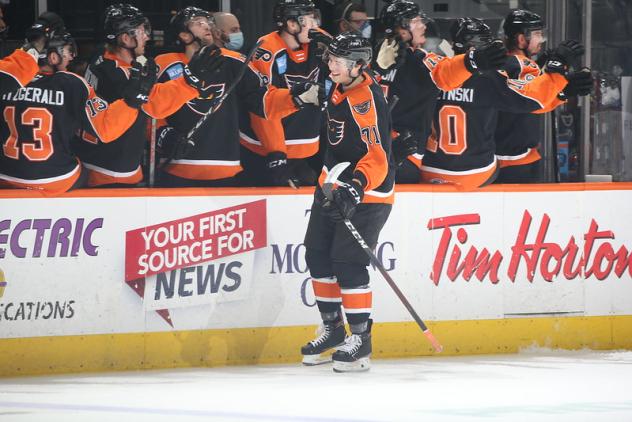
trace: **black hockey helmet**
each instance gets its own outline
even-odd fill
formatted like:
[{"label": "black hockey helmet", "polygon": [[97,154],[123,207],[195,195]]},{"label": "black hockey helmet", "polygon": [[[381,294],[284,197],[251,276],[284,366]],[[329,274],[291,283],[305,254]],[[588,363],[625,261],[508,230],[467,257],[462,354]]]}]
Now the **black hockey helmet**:
[{"label": "black hockey helmet", "polygon": [[502,26],[504,35],[510,43],[515,42],[516,35],[520,34],[524,34],[527,39],[530,39],[530,35],[532,31],[540,30],[544,30],[544,24],[541,16],[528,10],[518,9],[510,12],[505,19]]},{"label": "black hockey helmet", "polygon": [[174,44],[179,45],[181,42],[178,35],[182,32],[190,32],[188,25],[191,20],[197,17],[205,17],[211,24],[212,20],[211,14],[206,10],[193,6],[188,6],[178,12],[171,18],[166,36],[166,40],[167,44]]},{"label": "black hockey helmet", "polygon": [[65,24],[62,18],[54,12],[45,12],[40,15],[26,32],[26,40],[31,43],[41,37],[50,37],[50,35],[56,31],[65,30]]},{"label": "black hockey helmet", "polygon": [[380,15],[380,21],[386,34],[389,35],[393,33],[398,27],[404,29],[409,29],[409,24],[411,20],[417,17],[421,17],[425,24],[430,20],[415,2],[410,0],[394,0],[382,8]]},{"label": "black hockey helmet", "polygon": [[120,3],[109,6],[106,10],[105,15],[104,26],[106,43],[115,44],[118,36],[125,33],[132,35],[133,31],[140,25],[144,25],[146,33],[149,35],[151,31],[151,27],[148,19],[138,8],[127,3]]},{"label": "black hockey helmet", "polygon": [[77,51],[76,44],[70,33],[66,32],[65,24],[62,18],[54,12],[45,12],[40,15],[26,32],[26,42],[33,42],[43,37],[46,39],[45,46],[45,50],[39,55],[39,64],[42,65],[48,64],[48,57],[50,53],[55,52],[61,56],[63,53],[63,47],[67,45],[71,45],[71,52],[75,55]]},{"label": "black hockey helmet", "polygon": [[273,19],[278,29],[283,28],[286,24],[287,20],[297,20],[301,16],[317,13],[316,6],[312,0],[277,0],[273,10]]},{"label": "black hockey helmet", "polygon": [[459,18],[452,24],[450,30],[454,52],[460,55],[472,47],[478,47],[492,41],[493,37],[492,38],[491,28],[480,19],[469,17]]},{"label": "black hockey helmet", "polygon": [[339,57],[346,59],[357,64],[361,64],[363,68],[371,62],[373,53],[371,44],[369,40],[364,38],[358,32],[345,32],[336,36],[329,45],[327,56]]}]

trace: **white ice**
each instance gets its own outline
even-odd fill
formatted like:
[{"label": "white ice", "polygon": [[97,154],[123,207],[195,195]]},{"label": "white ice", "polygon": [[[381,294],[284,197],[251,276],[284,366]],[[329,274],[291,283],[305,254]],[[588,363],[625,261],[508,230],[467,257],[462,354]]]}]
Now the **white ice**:
[{"label": "white ice", "polygon": [[632,422],[632,351],[566,351],[532,350],[510,355],[455,357],[435,357],[400,360],[374,360],[369,373],[343,374],[332,373],[331,366],[305,367],[298,365],[231,367],[17,378],[0,380],[0,421],[152,421],[299,421],[318,422],[341,421],[533,421],[540,422],[589,421]]}]

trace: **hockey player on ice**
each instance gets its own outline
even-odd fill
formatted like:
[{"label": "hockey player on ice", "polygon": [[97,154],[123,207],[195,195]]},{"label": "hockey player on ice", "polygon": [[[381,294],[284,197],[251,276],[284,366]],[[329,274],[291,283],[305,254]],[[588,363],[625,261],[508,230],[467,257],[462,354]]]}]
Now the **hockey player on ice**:
[{"label": "hockey player on ice", "polygon": [[[371,321],[372,294],[368,272],[369,258],[342,221],[349,218],[372,249],[377,243],[379,234],[390,213],[394,197],[394,167],[388,163],[391,150],[390,126],[387,103],[380,85],[365,71],[372,58],[371,44],[358,33],[345,32],[334,38],[325,57],[330,71],[330,77],[334,84],[325,113],[328,129],[323,171],[316,189],[305,239],[306,260],[312,279],[312,284],[323,325],[319,336],[302,347],[303,364],[310,365],[326,362],[325,353],[335,348],[332,358],[334,370],[340,372],[369,370],[370,365],[371,343]],[[324,197],[322,185],[328,171],[340,162],[351,162],[350,166],[342,173],[331,202]],[[347,337],[343,320],[343,311],[350,326],[351,335]]]}]

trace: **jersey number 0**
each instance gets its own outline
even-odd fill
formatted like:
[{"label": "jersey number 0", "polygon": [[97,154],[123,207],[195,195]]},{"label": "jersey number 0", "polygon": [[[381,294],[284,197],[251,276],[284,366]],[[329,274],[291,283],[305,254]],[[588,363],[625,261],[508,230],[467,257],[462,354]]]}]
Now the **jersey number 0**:
[{"label": "jersey number 0", "polygon": [[427,149],[432,152],[436,152],[438,146],[445,154],[452,155],[461,155],[467,148],[467,132],[466,113],[460,106],[446,105],[440,108],[438,115],[439,119],[439,126],[440,136],[438,142],[434,126],[433,131],[428,140]]},{"label": "jersey number 0", "polygon": [[21,115],[21,124],[25,126],[33,126],[32,133],[32,140],[21,140],[18,146],[18,132],[15,119],[15,106],[9,106],[4,109],[3,115],[11,133],[3,146],[4,156],[17,160],[20,160],[20,147],[23,155],[30,161],[45,161],[52,155],[54,150],[51,135],[53,118],[51,114],[47,109],[36,107],[27,108]]}]

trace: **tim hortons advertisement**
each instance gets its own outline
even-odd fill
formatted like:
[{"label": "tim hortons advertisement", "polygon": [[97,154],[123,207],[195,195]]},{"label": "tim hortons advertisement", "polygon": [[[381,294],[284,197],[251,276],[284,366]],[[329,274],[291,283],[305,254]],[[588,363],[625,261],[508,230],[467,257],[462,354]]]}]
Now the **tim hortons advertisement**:
[{"label": "tim hortons advertisement", "polygon": [[[0,338],[305,325],[317,323],[318,319],[303,244],[312,198],[308,190],[292,195],[68,198],[48,199],[2,199],[0,219]],[[562,191],[545,192],[398,193],[393,210],[376,247],[376,255],[424,320],[469,320],[561,315],[632,315],[632,190]],[[410,321],[410,317],[376,269],[369,268],[374,296],[374,317],[377,322]]]}]

